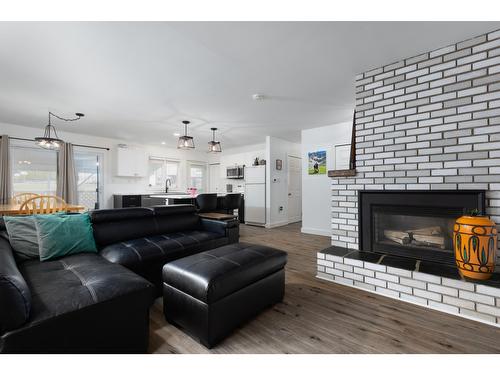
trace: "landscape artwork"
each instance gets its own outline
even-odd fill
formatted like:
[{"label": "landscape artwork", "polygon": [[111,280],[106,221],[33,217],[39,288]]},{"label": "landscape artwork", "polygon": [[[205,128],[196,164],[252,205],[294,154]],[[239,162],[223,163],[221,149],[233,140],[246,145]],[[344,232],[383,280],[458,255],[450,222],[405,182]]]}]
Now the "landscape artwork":
[{"label": "landscape artwork", "polygon": [[308,155],[308,174],[310,175],[314,175],[318,174],[319,175],[326,174],[326,152],[327,151],[323,150],[321,151],[309,152]]}]

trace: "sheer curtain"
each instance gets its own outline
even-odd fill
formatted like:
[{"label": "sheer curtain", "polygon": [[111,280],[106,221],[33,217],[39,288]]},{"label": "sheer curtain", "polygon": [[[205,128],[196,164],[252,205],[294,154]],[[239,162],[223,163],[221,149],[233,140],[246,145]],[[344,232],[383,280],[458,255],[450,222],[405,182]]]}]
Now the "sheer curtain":
[{"label": "sheer curtain", "polygon": [[11,187],[11,176],[9,150],[9,137],[6,135],[2,135],[0,142],[0,204],[8,204],[11,197],[12,190]]},{"label": "sheer curtain", "polygon": [[57,189],[57,195],[64,199],[68,204],[77,204],[78,202],[76,174],[73,147],[72,143],[64,143],[58,153]]}]

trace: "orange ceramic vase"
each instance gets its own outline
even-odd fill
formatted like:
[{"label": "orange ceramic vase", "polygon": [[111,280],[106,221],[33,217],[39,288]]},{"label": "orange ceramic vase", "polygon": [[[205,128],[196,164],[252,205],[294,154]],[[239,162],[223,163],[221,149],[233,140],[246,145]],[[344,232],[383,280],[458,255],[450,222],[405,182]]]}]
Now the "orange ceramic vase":
[{"label": "orange ceramic vase", "polygon": [[461,275],[469,279],[484,280],[489,279],[494,271],[495,265],[497,245],[497,231],[496,224],[487,217],[481,216],[463,216],[456,220],[454,227],[453,243],[454,247],[456,264]]}]

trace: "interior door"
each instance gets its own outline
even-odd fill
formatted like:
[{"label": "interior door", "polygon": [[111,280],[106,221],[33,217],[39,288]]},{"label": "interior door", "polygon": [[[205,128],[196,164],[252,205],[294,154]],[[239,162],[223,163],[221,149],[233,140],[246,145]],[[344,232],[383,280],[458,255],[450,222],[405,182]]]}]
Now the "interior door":
[{"label": "interior door", "polygon": [[300,158],[292,156],[288,156],[287,160],[288,162],[288,220],[290,223],[302,221],[302,198],[301,169],[302,163]]},{"label": "interior door", "polygon": [[208,191],[211,192],[219,192],[220,190],[220,183],[221,179],[220,172],[220,164],[210,164],[209,167],[209,187]]}]

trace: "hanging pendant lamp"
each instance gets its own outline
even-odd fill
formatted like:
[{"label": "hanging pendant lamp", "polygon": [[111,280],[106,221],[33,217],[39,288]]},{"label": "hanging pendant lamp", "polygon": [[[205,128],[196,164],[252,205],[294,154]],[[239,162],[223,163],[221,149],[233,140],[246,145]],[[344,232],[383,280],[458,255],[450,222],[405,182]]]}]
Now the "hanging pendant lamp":
[{"label": "hanging pendant lamp", "polygon": [[76,121],[85,115],[82,113],[75,113],[76,118],[70,119],[63,118],[56,115],[49,111],[49,116],[48,123],[45,128],[43,137],[35,137],[35,143],[39,146],[46,149],[53,150],[58,150],[64,143],[64,141],[58,137],[55,127],[51,123],[51,117],[53,116],[61,120],[66,121]]},{"label": "hanging pendant lamp", "polygon": [[215,141],[215,133],[217,129],[218,128],[211,128],[211,129],[213,133],[213,137],[212,141],[209,141],[208,144],[208,152],[213,153],[218,152],[222,152],[221,145],[222,144],[218,141]]},{"label": "hanging pendant lamp", "polygon": [[188,137],[187,126],[191,122],[186,120],[181,122],[184,124],[184,135],[179,137],[178,142],[177,148],[180,149],[193,149],[195,148],[194,141],[193,137],[189,136]]}]

